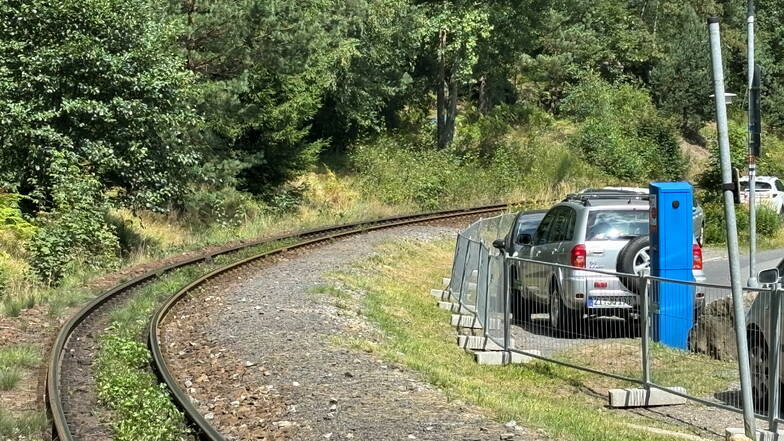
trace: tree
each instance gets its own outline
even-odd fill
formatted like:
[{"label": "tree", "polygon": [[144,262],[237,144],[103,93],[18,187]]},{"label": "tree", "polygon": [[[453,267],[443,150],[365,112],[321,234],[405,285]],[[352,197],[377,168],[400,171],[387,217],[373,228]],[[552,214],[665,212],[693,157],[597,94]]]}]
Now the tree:
[{"label": "tree", "polygon": [[709,96],[712,92],[711,75],[709,69],[710,57],[704,21],[700,19],[692,7],[687,5],[681,9],[677,39],[674,34],[668,41],[662,61],[654,67],[652,74],[653,96],[659,107],[677,117],[680,122],[680,129],[683,134],[693,140],[699,138],[698,133],[704,121],[712,118],[712,103]]},{"label": "tree", "polygon": [[407,0],[357,0],[343,6],[346,26],[343,38],[353,42],[355,51],[348,63],[337,65],[335,87],[327,91],[322,107],[314,119],[314,133],[321,137],[329,138],[337,150],[342,145],[360,137],[380,133],[396,125],[396,111],[416,101],[415,94],[421,94],[415,81],[417,60],[421,53],[421,47],[426,35],[424,9]]},{"label": "tree", "polygon": [[207,145],[206,155],[211,162],[232,161],[233,167],[216,167],[212,169],[231,170],[228,179],[237,178],[242,189],[261,195],[266,195],[312,165],[324,144],[322,140],[309,137],[314,116],[323,103],[324,95],[335,87],[337,70],[348,63],[357,50],[353,41],[345,37],[345,23],[340,0],[307,0],[296,2],[271,2],[263,0],[248,0],[237,2],[233,0],[182,0],[181,7],[175,11],[186,30],[180,38],[190,68],[200,75],[196,105],[206,122],[200,135]]},{"label": "tree", "polygon": [[438,147],[443,148],[449,145],[454,137],[461,84],[469,80],[473,73],[473,69],[478,60],[478,43],[481,38],[487,38],[491,30],[488,21],[488,14],[482,4],[457,0],[437,2],[431,5],[430,27],[435,41],[435,50],[438,68],[436,79]]},{"label": "tree", "polygon": [[32,197],[38,209],[48,209],[57,204],[52,193],[57,168],[53,164],[58,151],[85,175],[93,175],[104,191],[111,188],[130,207],[163,210],[181,192],[197,159],[193,149],[184,140],[184,132],[198,120],[186,100],[191,78],[173,48],[173,27],[168,23],[159,21],[159,13],[144,0],[90,0],[68,1],[38,0],[8,0],[0,4],[0,168],[0,186]]}]

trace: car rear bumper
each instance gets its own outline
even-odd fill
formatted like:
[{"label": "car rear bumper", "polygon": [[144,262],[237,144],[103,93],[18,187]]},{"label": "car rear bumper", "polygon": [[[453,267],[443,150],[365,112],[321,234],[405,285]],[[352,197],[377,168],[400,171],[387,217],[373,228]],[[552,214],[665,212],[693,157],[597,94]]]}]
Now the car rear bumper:
[{"label": "car rear bumper", "polygon": [[[603,310],[639,310],[641,296],[629,290],[618,277],[614,276],[594,273],[586,271],[571,271],[563,281],[563,301],[570,309]],[[701,310],[705,303],[705,287],[699,286],[693,286],[693,304],[695,309]],[[695,271],[695,280],[699,283],[705,282],[705,277],[701,271]],[[651,303],[655,303],[655,299],[651,299]]]}]

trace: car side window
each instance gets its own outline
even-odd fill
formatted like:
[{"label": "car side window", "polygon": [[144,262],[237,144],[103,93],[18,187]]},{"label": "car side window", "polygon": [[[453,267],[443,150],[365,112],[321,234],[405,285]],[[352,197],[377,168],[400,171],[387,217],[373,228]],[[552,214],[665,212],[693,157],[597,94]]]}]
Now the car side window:
[{"label": "car side window", "polygon": [[557,210],[557,214],[551,227],[550,232],[548,239],[548,243],[559,242],[564,240],[566,232],[568,220],[568,210],[560,206]]},{"label": "car side window", "polygon": [[569,241],[573,240],[574,236],[574,232],[576,224],[576,211],[571,208],[566,208],[566,224],[564,230],[564,235],[561,241]]},{"label": "car side window", "polygon": [[552,225],[555,218],[557,214],[557,210],[552,210],[545,216],[537,230],[534,238],[533,245],[541,245],[547,243]]},{"label": "car side window", "polygon": [[775,183],[776,189],[779,191],[784,192],[784,185],[780,180],[776,180]]}]

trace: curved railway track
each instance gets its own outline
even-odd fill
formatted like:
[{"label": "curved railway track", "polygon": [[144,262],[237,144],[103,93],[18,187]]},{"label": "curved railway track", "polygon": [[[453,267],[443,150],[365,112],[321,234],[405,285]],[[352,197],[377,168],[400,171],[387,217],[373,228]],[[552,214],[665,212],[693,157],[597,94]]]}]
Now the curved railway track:
[{"label": "curved railway track", "polygon": [[[64,441],[88,440],[103,438],[91,435],[92,427],[79,427],[83,424],[78,411],[73,410],[70,404],[88,396],[91,392],[73,380],[91,374],[92,362],[97,337],[95,330],[100,330],[114,307],[133,297],[139,289],[163,275],[177,269],[210,261],[215,257],[278,241],[286,241],[287,244],[243,259],[215,270],[190,283],[175,294],[158,309],[150,321],[148,338],[152,357],[152,367],[169,389],[176,405],[184,412],[199,439],[215,441],[225,438],[207,422],[192,403],[186,392],[178,386],[168,368],[159,345],[159,327],[168,312],[178,301],[194,290],[220,275],[290,250],[318,245],[325,242],[369,231],[492,213],[506,209],[510,204],[496,204],[485,206],[395,217],[314,229],[287,235],[280,235],[262,239],[204,254],[159,268],[109,289],[87,304],[60,329],[50,356],[47,375],[46,400],[53,422],[52,438]],[[84,353],[89,361],[66,355],[78,352]]]}]

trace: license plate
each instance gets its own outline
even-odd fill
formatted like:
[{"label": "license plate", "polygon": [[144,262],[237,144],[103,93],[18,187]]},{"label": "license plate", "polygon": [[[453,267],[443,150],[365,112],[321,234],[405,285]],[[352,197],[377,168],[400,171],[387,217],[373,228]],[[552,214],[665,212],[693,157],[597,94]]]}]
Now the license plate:
[{"label": "license plate", "polygon": [[587,304],[589,308],[600,308],[617,307],[629,307],[629,303],[621,298],[588,298]]}]

